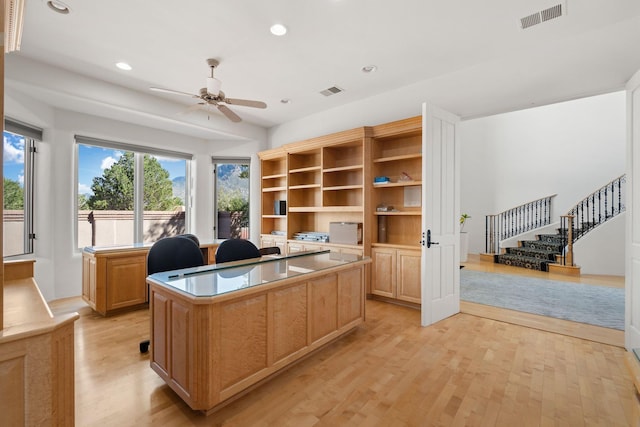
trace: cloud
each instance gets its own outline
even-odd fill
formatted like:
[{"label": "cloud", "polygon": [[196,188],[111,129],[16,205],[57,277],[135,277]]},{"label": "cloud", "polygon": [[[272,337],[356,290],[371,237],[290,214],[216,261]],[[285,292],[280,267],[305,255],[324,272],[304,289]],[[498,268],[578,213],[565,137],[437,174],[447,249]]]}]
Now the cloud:
[{"label": "cloud", "polygon": [[111,156],[107,156],[109,157],[104,158],[101,163],[100,168],[103,170],[110,168],[111,166],[117,162],[117,161],[118,160]]},{"label": "cloud", "polygon": [[24,162],[24,139],[17,139],[13,138],[9,139],[5,134],[3,147],[4,147],[4,162],[23,164]]},{"label": "cloud", "polygon": [[22,173],[21,172],[18,176],[18,181],[20,185],[24,187],[24,174]]},{"label": "cloud", "polygon": [[79,183],[78,186],[78,194],[89,194],[89,195],[93,194],[91,187],[84,184]]}]

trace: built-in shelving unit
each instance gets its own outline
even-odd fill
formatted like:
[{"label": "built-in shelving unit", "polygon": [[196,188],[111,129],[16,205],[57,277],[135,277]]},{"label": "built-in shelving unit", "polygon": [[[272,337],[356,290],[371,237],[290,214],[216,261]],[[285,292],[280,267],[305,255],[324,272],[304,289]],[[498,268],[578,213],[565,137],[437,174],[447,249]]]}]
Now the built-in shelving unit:
[{"label": "built-in shelving unit", "polygon": [[[287,253],[313,249],[329,249],[333,251],[370,255],[373,260],[370,293],[382,297],[416,303],[420,303],[420,254],[422,178],[422,125],[421,116],[372,127],[364,127],[285,145],[277,149],[259,153],[262,163],[262,246],[282,245]],[[363,243],[359,245],[347,245],[328,242],[307,242],[293,239],[297,233],[312,231],[328,233],[332,222],[357,222],[363,224]],[[287,214],[273,219],[273,201],[287,199]],[[386,176],[389,182],[374,185],[374,176]],[[286,236],[273,237],[272,230],[286,230]],[[378,210],[377,206],[387,206],[389,210]]]},{"label": "built-in shelving unit", "polygon": [[374,177],[387,177],[389,182],[371,184],[371,254],[373,262],[370,292],[376,296],[420,304],[420,262],[421,250],[420,245],[422,209],[421,203],[422,189],[422,125],[420,116],[373,127],[371,162]]},{"label": "built-in shelving unit", "polygon": [[[352,247],[325,242],[319,243],[297,241],[293,237],[298,233],[311,231],[329,234],[330,222],[354,222],[365,223],[369,206],[365,194],[371,175],[364,166],[369,159],[369,137],[370,127],[351,130],[282,146],[277,156],[271,151],[261,153],[263,185],[262,242],[272,242],[273,238],[267,235],[271,233],[270,214],[266,211],[274,198],[269,196],[270,188],[265,187],[265,179],[272,174],[273,169],[264,169],[264,165],[271,168],[274,157],[282,158],[284,152],[286,157],[286,194],[287,204],[286,227],[287,251],[297,251],[306,246],[329,248],[333,250],[346,252],[353,250],[357,253],[368,253],[368,241]],[[278,191],[272,191],[281,197],[285,196]],[[279,169],[277,175],[283,172]]]},{"label": "built-in shelving unit", "polygon": [[[287,186],[288,175],[287,154],[282,150],[276,149],[260,153],[261,167],[261,190],[262,194],[261,217],[261,246],[279,246],[284,253],[287,228],[287,218],[286,207],[288,187]],[[280,211],[280,201],[285,202],[284,210]]]}]

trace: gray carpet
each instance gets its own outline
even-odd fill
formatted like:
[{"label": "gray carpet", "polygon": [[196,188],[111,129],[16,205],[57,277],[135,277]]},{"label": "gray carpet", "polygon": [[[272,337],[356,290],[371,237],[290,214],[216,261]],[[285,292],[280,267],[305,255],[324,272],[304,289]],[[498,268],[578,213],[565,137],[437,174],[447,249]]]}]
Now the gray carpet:
[{"label": "gray carpet", "polygon": [[625,293],[623,289],[564,282],[510,275],[489,273],[463,269],[460,273],[460,296],[461,300],[567,320],[615,329],[624,330]]}]

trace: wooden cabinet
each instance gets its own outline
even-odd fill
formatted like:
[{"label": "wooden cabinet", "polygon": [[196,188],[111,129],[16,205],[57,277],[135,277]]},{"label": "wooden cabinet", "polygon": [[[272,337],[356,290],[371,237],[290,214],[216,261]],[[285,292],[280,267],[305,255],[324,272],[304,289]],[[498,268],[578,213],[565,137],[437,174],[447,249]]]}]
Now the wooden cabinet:
[{"label": "wooden cabinet", "polygon": [[79,317],[77,313],[69,313],[53,315],[40,290],[33,276],[33,260],[4,261],[4,326],[0,335],[0,424],[4,426],[73,426],[75,421],[74,402],[74,323]]},{"label": "wooden cabinet", "polygon": [[421,238],[422,186],[422,126],[421,117],[414,117],[373,127],[372,135],[371,162],[373,176],[382,178],[383,182],[372,184],[370,189],[372,226],[370,227],[373,264],[371,291],[373,295],[419,304],[421,293],[421,248],[419,243]]},{"label": "wooden cabinet", "polygon": [[[148,290],[145,280],[147,275],[146,270],[146,260],[150,245],[142,246],[91,248],[87,248],[83,251],[82,286],[82,299],[95,311],[103,315],[107,315],[120,311],[145,306],[148,301]],[[215,252],[219,243],[201,244],[201,247],[205,263],[211,264],[215,263]]]},{"label": "wooden cabinet", "polygon": [[[418,116],[371,127],[364,127],[284,145],[280,148],[259,153],[262,167],[262,244],[272,246],[269,234],[279,230],[285,231],[287,253],[321,248],[373,256],[372,273],[367,269],[366,279],[372,279],[368,288],[373,295],[420,304],[420,254],[422,199],[422,117]],[[359,245],[345,245],[297,241],[293,239],[295,233],[309,231],[328,232],[330,222],[363,222],[363,243]],[[287,198],[287,215],[278,222],[270,215],[276,193],[278,198]],[[381,183],[374,183],[374,177],[385,177]]]},{"label": "wooden cabinet", "polygon": [[83,252],[83,298],[94,310],[103,315],[119,310],[144,305],[147,301],[147,288],[145,284],[146,272],[146,257],[147,250],[122,251],[115,253],[95,253]]},{"label": "wooden cabinet", "polygon": [[371,294],[402,301],[420,304],[421,300],[421,252],[418,250],[409,250],[389,248],[384,248],[374,247],[371,252],[373,267],[371,286]]}]

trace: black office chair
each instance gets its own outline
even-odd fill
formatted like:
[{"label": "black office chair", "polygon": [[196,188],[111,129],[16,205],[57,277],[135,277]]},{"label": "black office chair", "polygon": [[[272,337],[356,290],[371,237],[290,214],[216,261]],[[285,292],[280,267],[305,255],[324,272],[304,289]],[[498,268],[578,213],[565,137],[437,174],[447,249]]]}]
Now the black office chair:
[{"label": "black office chair", "polygon": [[270,246],[272,247],[267,247],[259,248],[259,251],[262,256],[267,255],[280,255],[281,251],[279,247],[275,246]]},{"label": "black office chair", "polygon": [[222,242],[217,248],[215,256],[216,264],[227,262],[261,257],[260,251],[251,241],[243,239],[229,239]]},{"label": "black office chair", "polygon": [[[196,244],[197,237],[190,235],[180,235],[161,239],[154,243],[150,249],[147,256],[147,273],[148,275],[160,272],[200,266],[205,264],[203,255],[198,244]],[[140,353],[147,353],[150,344],[150,340],[145,340],[139,343]]]}]

